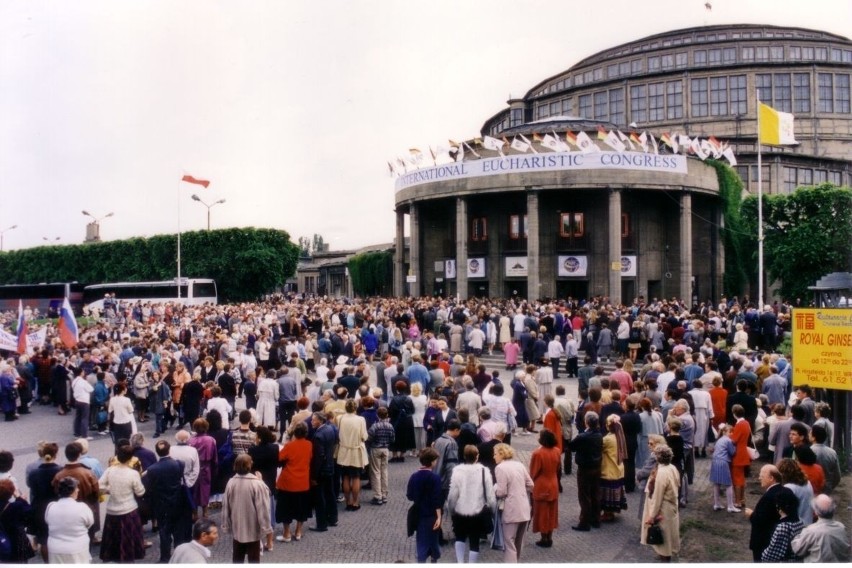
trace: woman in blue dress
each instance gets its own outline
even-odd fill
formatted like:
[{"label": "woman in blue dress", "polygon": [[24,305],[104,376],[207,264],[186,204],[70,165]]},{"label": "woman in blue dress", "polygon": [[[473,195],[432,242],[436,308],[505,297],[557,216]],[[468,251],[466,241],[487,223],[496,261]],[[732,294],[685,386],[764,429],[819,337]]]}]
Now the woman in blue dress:
[{"label": "woman in blue dress", "polygon": [[727,499],[727,512],[732,513],[738,513],[742,511],[734,505],[731,469],[731,461],[736,450],[734,444],[729,435],[731,429],[729,425],[721,425],[718,439],[715,444],[713,453],[709,479],[714,485],[713,497],[714,501],[714,511],[718,511],[723,509],[719,502],[719,497],[724,486]]}]

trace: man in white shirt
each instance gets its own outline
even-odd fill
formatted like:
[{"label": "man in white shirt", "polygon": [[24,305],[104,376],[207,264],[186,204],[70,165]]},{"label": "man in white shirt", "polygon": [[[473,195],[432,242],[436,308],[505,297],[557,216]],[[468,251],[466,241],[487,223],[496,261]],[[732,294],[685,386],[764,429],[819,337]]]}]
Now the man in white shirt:
[{"label": "man in white shirt", "polygon": [[553,339],[548,344],[548,351],[547,355],[550,360],[553,371],[553,379],[559,379],[559,364],[561,356],[564,354],[564,349],[561,343],[561,339],[559,335],[555,335]]},{"label": "man in white shirt", "polygon": [[80,369],[74,378],[71,385],[72,391],[72,396],[75,402],[75,414],[73,426],[74,436],[90,440],[94,439],[88,435],[91,395],[94,390],[93,386],[82,376],[82,369]]},{"label": "man in white shirt", "polygon": [[172,446],[169,453],[170,457],[183,463],[184,471],[184,481],[187,487],[191,488],[195,485],[200,473],[200,463],[197,450],[188,444],[190,437],[190,433],[185,430],[179,430],[175,436],[176,444]]},{"label": "man in white shirt", "polygon": [[193,539],[189,542],[180,545],[176,547],[170,559],[169,563],[180,564],[206,564],[211,555],[209,548],[216,544],[218,540],[218,528],[215,522],[208,518],[201,518],[194,524],[192,533]]}]

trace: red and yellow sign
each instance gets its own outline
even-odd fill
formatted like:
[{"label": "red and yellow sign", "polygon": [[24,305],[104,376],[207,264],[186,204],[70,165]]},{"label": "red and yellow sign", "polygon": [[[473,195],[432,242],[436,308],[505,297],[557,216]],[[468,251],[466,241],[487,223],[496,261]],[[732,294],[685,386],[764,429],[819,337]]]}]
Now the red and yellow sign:
[{"label": "red and yellow sign", "polygon": [[815,309],[793,309],[792,359],[794,385],[807,384],[813,387],[832,389],[852,390],[852,309],[815,308]]}]

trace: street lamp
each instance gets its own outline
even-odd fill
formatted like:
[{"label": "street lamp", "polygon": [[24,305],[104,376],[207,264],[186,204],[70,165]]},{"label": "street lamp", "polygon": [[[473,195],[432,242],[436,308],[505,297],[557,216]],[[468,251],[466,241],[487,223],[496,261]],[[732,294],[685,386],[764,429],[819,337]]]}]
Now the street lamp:
[{"label": "street lamp", "polygon": [[93,221],[88,224],[87,229],[86,242],[96,241],[100,241],[99,230],[99,225],[100,221],[113,216],[113,211],[100,218],[96,217],[87,211],[83,209],[82,214],[93,219]]},{"label": "street lamp", "polygon": [[4,251],[3,243],[3,239],[5,232],[12,230],[17,228],[17,225],[13,225],[7,228],[0,231],[0,251]]},{"label": "street lamp", "polygon": [[192,200],[199,202],[207,208],[207,227],[208,233],[210,230],[210,210],[214,205],[225,203],[226,199],[220,199],[210,204],[208,204],[201,199],[197,194],[194,194],[191,196]]}]

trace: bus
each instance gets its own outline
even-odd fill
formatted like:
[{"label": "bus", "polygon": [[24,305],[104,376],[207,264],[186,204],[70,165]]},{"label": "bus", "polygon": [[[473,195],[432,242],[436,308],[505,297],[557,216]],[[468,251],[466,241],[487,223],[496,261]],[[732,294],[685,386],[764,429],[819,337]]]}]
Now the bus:
[{"label": "bus", "polygon": [[0,285],[0,311],[17,311],[20,301],[26,307],[39,310],[41,317],[58,317],[60,309],[65,298],[68,298],[75,315],[82,314],[84,285],[75,282],[69,283],[43,283],[27,285]]},{"label": "bus", "polygon": [[165,281],[133,282],[105,283],[86,286],[83,292],[83,305],[88,308],[103,309],[104,295],[109,294],[117,300],[133,303],[140,301],[147,303],[161,303],[178,301],[182,304],[187,305],[217,304],[218,300],[215,280],[202,278],[180,278],[180,296],[178,300],[178,284],[177,279]]}]

